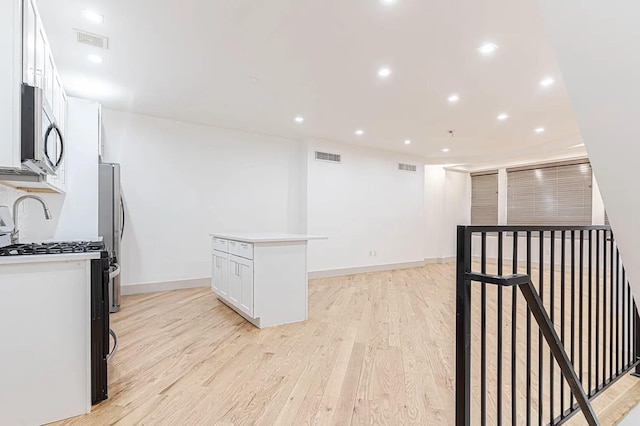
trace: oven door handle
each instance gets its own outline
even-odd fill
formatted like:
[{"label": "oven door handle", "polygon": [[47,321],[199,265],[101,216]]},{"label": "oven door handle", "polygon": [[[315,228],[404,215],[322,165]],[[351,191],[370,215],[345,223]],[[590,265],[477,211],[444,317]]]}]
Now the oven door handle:
[{"label": "oven door handle", "polygon": [[109,279],[111,280],[118,276],[120,274],[121,270],[120,265],[117,263],[115,263],[111,266],[115,266],[115,269],[111,272],[109,274]]},{"label": "oven door handle", "polygon": [[114,345],[112,350],[111,351],[106,357],[106,361],[109,361],[113,356],[116,352],[118,347],[118,338],[116,333],[110,327],[109,332],[109,334],[113,337],[114,341]]}]

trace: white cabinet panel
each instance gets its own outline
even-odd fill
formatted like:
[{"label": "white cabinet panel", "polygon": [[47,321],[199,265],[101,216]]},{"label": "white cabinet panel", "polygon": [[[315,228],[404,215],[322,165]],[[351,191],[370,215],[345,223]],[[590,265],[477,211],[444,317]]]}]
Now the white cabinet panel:
[{"label": "white cabinet panel", "polygon": [[212,291],[213,290],[218,294],[224,297],[228,297],[229,287],[229,262],[228,255],[218,251],[214,251],[213,256]]},{"label": "white cabinet panel", "polygon": [[253,244],[244,242],[238,242],[238,244],[237,255],[244,258],[249,259],[253,259]]},{"label": "white cabinet panel", "polygon": [[35,85],[36,53],[36,40],[37,16],[31,0],[24,1],[23,38],[23,81],[31,86]]},{"label": "white cabinet panel", "polygon": [[239,246],[239,242],[231,240],[228,240],[228,253],[235,255],[238,255]]},{"label": "white cabinet panel", "polygon": [[89,412],[91,407],[90,374],[90,289],[91,269],[89,261],[71,262],[50,262],[3,265],[0,277],[0,333],[2,337],[2,351],[0,367],[0,423],[4,425],[28,425],[43,424]]},{"label": "white cabinet panel", "polygon": [[241,287],[240,309],[248,315],[253,316],[254,312],[253,308],[254,288],[253,262],[249,261],[243,261],[239,263]]},{"label": "white cabinet panel", "polygon": [[0,167],[13,168],[20,168],[20,85],[22,78],[22,29],[21,2],[17,0],[2,0],[0,6],[0,126],[2,130],[0,138]]},{"label": "white cabinet panel", "polygon": [[228,242],[226,239],[214,238],[213,237],[212,244],[212,248],[215,250],[221,251],[227,253],[228,251]]},{"label": "white cabinet panel", "polygon": [[229,291],[228,295],[229,301],[239,308],[240,302],[242,298],[242,284],[240,264],[237,257],[233,256],[230,256],[229,261],[230,268],[229,283]]}]

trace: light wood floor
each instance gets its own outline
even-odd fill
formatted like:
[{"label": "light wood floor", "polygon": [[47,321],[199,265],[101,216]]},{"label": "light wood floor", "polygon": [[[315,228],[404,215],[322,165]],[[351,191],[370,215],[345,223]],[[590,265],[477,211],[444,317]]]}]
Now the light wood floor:
[{"label": "light wood floor", "polygon": [[[132,425],[136,424],[197,425],[292,425],[315,424],[320,425],[377,424],[454,425],[455,323],[455,292],[454,265],[448,264],[405,270],[366,274],[310,281],[309,289],[309,321],[259,331],[217,300],[209,289],[196,289],[123,297],[121,312],[112,315],[112,325],[120,337],[120,347],[109,368],[109,399],[93,408],[92,414],[57,423],[61,425]],[[603,425],[615,424],[640,398],[640,380],[625,377],[595,401]],[[581,424],[576,415],[571,424]]]}]

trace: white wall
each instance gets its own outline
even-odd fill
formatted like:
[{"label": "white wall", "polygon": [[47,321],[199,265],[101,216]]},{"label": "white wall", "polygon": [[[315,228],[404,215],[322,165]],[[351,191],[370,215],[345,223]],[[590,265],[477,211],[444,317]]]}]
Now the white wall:
[{"label": "white wall", "polygon": [[444,166],[430,165],[425,167],[425,198],[426,236],[424,257],[429,261],[450,261],[456,256],[456,230],[458,225],[470,225],[471,195],[471,182],[469,173],[447,170]]},{"label": "white wall", "polygon": [[[424,258],[424,238],[425,222],[423,162],[419,159],[399,154],[321,141],[309,141],[308,145],[307,164],[307,231],[311,234],[327,235],[329,240],[309,243],[309,271],[321,271],[415,262],[422,262]],[[315,150],[342,155],[342,164],[335,164],[314,160]],[[398,162],[417,165],[417,172],[398,171]]]},{"label": "white wall", "polygon": [[640,149],[637,140],[640,133],[640,122],[638,112],[640,57],[637,53],[639,35],[638,18],[640,14],[640,3],[626,0],[585,0],[578,2],[550,0],[538,0],[573,105],[583,139],[622,255],[625,266],[636,295],[640,294],[640,227],[636,224],[640,205],[640,194],[635,187]]},{"label": "white wall", "polygon": [[105,144],[104,161],[121,163],[121,179],[127,218],[122,247],[123,286],[209,277],[211,265],[209,232],[239,231],[244,232],[301,232],[304,220],[304,160],[306,153],[304,145],[296,141],[114,111],[103,109],[103,118]]}]

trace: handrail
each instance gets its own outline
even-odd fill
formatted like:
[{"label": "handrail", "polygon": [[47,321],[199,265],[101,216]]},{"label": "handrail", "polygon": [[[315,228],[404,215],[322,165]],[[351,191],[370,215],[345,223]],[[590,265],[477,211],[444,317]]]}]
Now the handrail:
[{"label": "handrail", "polygon": [[599,426],[600,424],[571,362],[549,317],[529,275],[524,274],[502,275],[495,275],[476,273],[465,273],[466,280],[498,285],[507,287],[516,286],[520,289],[552,353],[565,377],[570,388],[587,421],[590,426]]},{"label": "handrail", "polygon": [[[584,402],[584,394],[590,402],[619,379],[633,370],[640,375],[640,317],[614,235],[609,226],[457,226],[456,309],[455,425],[459,426],[484,425],[490,419],[501,425],[510,418],[512,423],[563,425],[577,412],[584,412],[593,425],[598,421]],[[495,398],[490,398],[488,385],[495,388]],[[472,410],[472,396],[479,406],[479,410]],[[519,354],[521,344],[525,345],[524,354]],[[575,370],[565,373],[567,364]]]}]

